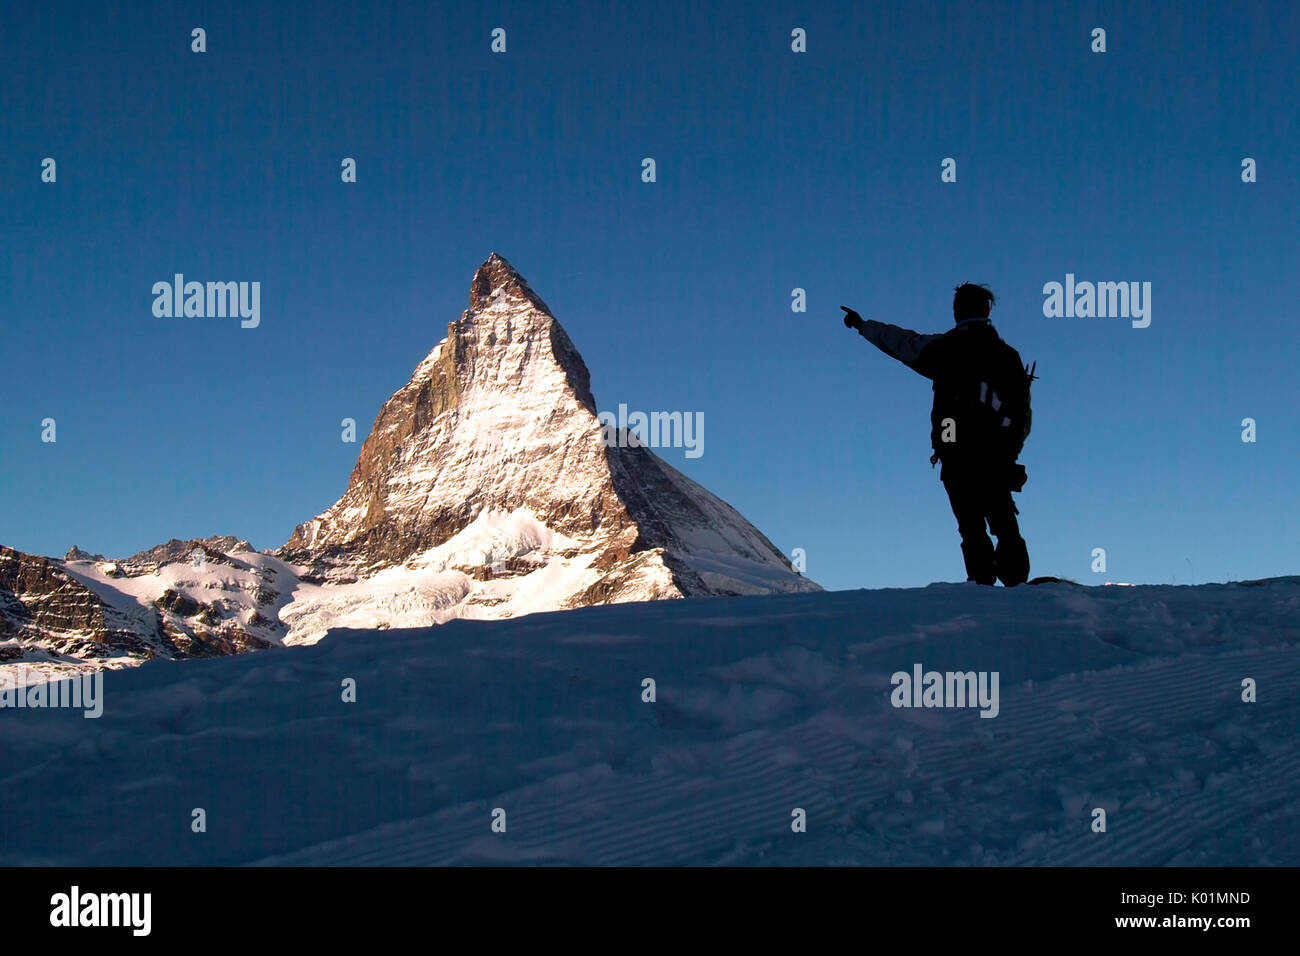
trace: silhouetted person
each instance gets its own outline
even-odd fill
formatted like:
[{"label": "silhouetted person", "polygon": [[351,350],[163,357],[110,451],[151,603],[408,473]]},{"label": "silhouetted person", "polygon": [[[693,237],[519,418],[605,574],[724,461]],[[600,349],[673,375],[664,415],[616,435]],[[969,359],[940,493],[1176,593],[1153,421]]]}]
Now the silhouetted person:
[{"label": "silhouetted person", "polygon": [[[1030,429],[1029,384],[1033,377],[1013,347],[1002,341],[989,319],[995,295],[984,287],[967,283],[956,288],[953,303],[955,327],[943,334],[920,334],[896,326],[862,318],[853,310],[844,306],[844,323],[887,354],[933,381],[934,398],[931,416],[932,464],[942,461],[941,476],[957,521],[968,580],[990,585],[1000,579],[1008,587],[1026,582],[1029,572],[1028,552],[1016,519],[1018,512],[1010,494],[1024,487],[1025,469],[1015,463]],[[995,549],[985,529],[985,524],[999,542]]]}]

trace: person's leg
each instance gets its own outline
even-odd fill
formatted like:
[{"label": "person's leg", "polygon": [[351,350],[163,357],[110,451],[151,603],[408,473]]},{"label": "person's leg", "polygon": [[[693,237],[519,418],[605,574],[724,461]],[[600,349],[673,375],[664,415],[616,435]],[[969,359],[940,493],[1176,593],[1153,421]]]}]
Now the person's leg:
[{"label": "person's leg", "polygon": [[1025,583],[1029,577],[1030,564],[1026,544],[1020,533],[1016,517],[1017,511],[1009,488],[1000,488],[995,484],[989,489],[985,507],[985,513],[990,531],[997,537],[998,542],[994,557],[994,565],[997,577],[1005,586],[1010,587]]},{"label": "person's leg", "polygon": [[995,557],[993,545],[985,529],[984,497],[980,492],[978,484],[971,480],[975,476],[967,471],[945,467],[941,479],[947,492],[954,515],[957,519],[962,551],[968,580],[991,586],[996,582]]}]

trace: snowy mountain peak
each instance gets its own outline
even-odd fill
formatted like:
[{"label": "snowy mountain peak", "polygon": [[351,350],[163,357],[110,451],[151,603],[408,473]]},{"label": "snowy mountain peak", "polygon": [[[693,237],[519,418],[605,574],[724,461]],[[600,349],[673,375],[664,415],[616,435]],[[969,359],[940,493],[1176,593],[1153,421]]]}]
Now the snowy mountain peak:
[{"label": "snowy mountain peak", "polygon": [[[379,412],[344,494],[332,507],[299,527],[278,554],[316,586],[366,588],[367,621],[378,617],[373,581],[412,581],[425,624],[455,616],[504,617],[533,610],[701,594],[761,593],[815,589],[768,540],[733,509],[642,447],[606,447],[586,366],[571,339],[537,294],[507,260],[494,252],[477,270],[471,283],[470,306]],[[319,595],[328,613],[314,614],[307,594],[285,612],[315,619],[311,625],[300,618],[298,630],[338,625],[343,605]],[[345,620],[356,620],[356,604],[346,602]]]},{"label": "snowy mountain peak", "polygon": [[525,301],[548,316],[551,312],[524,279],[504,257],[493,251],[486,261],[478,268],[471,283],[469,313],[475,313],[491,307],[502,297],[507,301]]},{"label": "snowy mountain peak", "polygon": [[447,336],[424,361],[436,364],[441,356],[447,370],[452,366],[459,385],[475,384],[491,391],[518,390],[568,392],[595,414],[595,406],[590,391],[590,374],[575,346],[544,302],[505,258],[493,252],[474,274],[470,290],[470,306],[457,322],[449,323]]}]

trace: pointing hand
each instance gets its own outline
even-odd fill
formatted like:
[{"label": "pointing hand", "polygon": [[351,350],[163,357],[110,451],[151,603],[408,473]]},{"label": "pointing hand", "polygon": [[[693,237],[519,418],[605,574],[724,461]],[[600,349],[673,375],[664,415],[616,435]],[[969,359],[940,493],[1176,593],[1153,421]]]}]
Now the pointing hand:
[{"label": "pointing hand", "polygon": [[847,328],[854,329],[859,329],[864,323],[861,317],[857,312],[850,308],[845,306],[841,306],[842,310],[846,313],[844,317],[844,323]]}]

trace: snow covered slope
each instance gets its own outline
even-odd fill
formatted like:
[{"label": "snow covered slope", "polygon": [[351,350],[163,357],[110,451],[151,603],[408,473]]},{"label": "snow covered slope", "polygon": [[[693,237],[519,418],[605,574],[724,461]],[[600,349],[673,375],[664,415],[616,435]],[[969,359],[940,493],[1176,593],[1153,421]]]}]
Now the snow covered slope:
[{"label": "snow covered slope", "polygon": [[[92,721],[71,710],[0,710],[0,864],[407,864],[494,863],[669,864],[1300,864],[1300,651],[1300,577],[1231,585],[1083,588],[1053,584],[1004,590],[967,585],[610,605],[495,622],[455,621],[435,630],[334,633],[312,646],[146,666],[104,675],[104,715]],[[891,674],[925,670],[999,672],[999,714],[986,720],[973,708],[895,708]],[[190,832],[191,811],[206,810],[207,833]],[[490,830],[493,808],[506,810],[506,833]],[[656,680],[657,702],[642,702],[642,679]],[[1094,807],[1107,812],[1107,832],[1091,831]],[[807,813],[807,833],[790,829],[796,807]],[[356,681],[356,703],[340,700],[346,678]],[[1245,679],[1255,682],[1257,703],[1242,701]]]}]

